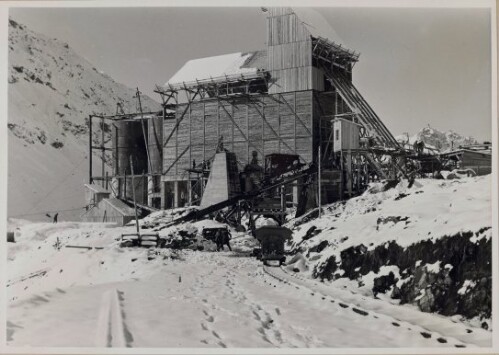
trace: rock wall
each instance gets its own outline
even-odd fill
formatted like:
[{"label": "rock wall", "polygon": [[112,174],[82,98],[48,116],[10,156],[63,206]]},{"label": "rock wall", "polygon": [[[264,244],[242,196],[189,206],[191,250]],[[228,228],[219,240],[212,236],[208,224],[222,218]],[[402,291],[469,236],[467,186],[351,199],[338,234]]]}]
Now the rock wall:
[{"label": "rock wall", "polygon": [[[492,255],[492,239],[484,236],[490,234],[490,228],[483,228],[476,232],[463,232],[433,240],[423,240],[404,248],[392,241],[370,249],[363,244],[345,249],[341,251],[339,260],[333,255],[324,262],[315,266],[313,276],[317,278],[331,280],[342,278],[357,280],[372,272],[379,274],[381,267],[392,266],[395,271],[398,267],[399,273],[391,272],[374,278],[373,291],[374,296],[385,293],[394,299],[399,299],[402,304],[409,303],[418,306],[423,312],[435,312],[449,316],[457,314],[469,318],[491,319],[492,277],[491,265]],[[488,328],[487,323],[483,323],[481,327]]]}]

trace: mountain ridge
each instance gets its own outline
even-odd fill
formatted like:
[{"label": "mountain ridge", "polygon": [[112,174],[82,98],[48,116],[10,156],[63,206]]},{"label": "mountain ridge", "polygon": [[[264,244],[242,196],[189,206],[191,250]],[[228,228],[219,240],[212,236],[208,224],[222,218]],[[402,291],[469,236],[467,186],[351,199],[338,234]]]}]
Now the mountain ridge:
[{"label": "mountain ridge", "polygon": [[412,145],[417,141],[423,141],[427,147],[433,148],[444,152],[456,149],[460,146],[479,144],[478,140],[471,136],[465,136],[455,132],[453,130],[441,131],[428,125],[410,137],[407,133],[395,137],[398,142]]}]

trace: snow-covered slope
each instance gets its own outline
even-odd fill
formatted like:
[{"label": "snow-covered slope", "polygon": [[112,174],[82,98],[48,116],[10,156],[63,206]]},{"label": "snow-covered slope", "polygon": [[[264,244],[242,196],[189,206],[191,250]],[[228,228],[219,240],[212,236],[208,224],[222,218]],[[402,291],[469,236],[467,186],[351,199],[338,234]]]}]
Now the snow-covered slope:
[{"label": "snow-covered slope", "polygon": [[438,312],[450,316],[458,314],[482,323],[483,328],[488,327],[491,309],[491,240],[492,236],[491,191],[491,175],[453,180],[420,179],[410,189],[404,180],[397,187],[384,191],[377,184],[361,196],[327,206],[322,217],[290,221],[289,225],[294,229],[292,249],[297,253],[287,269],[329,281],[336,287],[350,287],[370,297],[385,293],[402,303],[412,303],[425,312]]},{"label": "snow-covered slope", "polygon": [[[79,210],[60,212],[59,219],[75,219],[83,212],[84,198],[83,185],[88,175],[88,151],[87,120],[89,115],[93,113],[114,114],[118,102],[125,102],[124,106],[125,110],[135,111],[134,90],[116,82],[108,76],[100,72],[90,63],[71,49],[68,44],[32,31],[10,18],[9,25],[8,108],[8,147],[9,151],[8,182],[8,216],[24,216],[29,219],[43,219],[45,214],[32,215],[37,212],[60,211],[80,208]],[[144,111],[159,109],[159,104],[144,95],[142,102]],[[100,171],[100,158],[94,159],[94,168],[96,172]],[[94,135],[94,142],[99,138]]]},{"label": "snow-covered slope", "polygon": [[428,125],[415,134],[409,137],[406,135],[400,135],[395,138],[400,142],[412,145],[416,141],[423,141],[426,146],[440,150],[443,152],[458,148],[461,145],[469,145],[478,143],[476,139],[470,136],[464,136],[451,130],[444,132],[436,129]]}]

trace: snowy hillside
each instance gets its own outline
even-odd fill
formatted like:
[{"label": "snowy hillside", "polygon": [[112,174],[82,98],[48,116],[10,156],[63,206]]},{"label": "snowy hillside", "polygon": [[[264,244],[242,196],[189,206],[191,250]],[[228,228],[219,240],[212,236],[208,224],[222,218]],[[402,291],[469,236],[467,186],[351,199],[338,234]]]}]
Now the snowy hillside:
[{"label": "snowy hillside", "polygon": [[469,145],[479,143],[476,139],[470,136],[463,136],[451,130],[444,132],[431,127],[428,125],[412,136],[402,135],[397,136],[396,138],[399,142],[411,144],[411,145],[416,141],[423,141],[425,145],[442,151],[443,152],[451,150],[452,148],[457,149],[461,145]]},{"label": "snowy hillside", "polygon": [[[9,19],[8,111],[8,147],[9,151],[8,182],[8,216],[26,215],[25,218],[38,220],[44,218],[45,213],[33,216],[33,213],[44,211],[60,211],[81,208],[74,211],[60,212],[59,217],[63,219],[75,219],[83,212],[84,198],[83,185],[88,175],[88,149],[87,120],[90,113],[114,114],[118,102],[125,102],[124,107],[127,112],[135,112],[135,90],[116,82],[108,76],[100,72],[90,63],[71,49],[68,44],[31,31],[26,26]],[[144,111],[157,110],[161,106],[144,95],[142,99]],[[100,158],[95,157],[94,164],[94,172],[100,172]],[[94,142],[99,137],[94,136]]]},{"label": "snowy hillside", "polygon": [[336,203],[327,207],[322,218],[309,220],[305,218],[290,221],[290,225],[295,231],[291,248],[297,255],[287,268],[291,272],[298,272],[329,283],[337,288],[349,288],[370,297],[385,297],[397,303],[412,303],[424,312],[436,312],[451,316],[460,315],[475,322],[485,328],[490,327],[491,307],[491,238],[492,234],[491,195],[491,176],[487,176],[450,180],[421,179],[408,189],[404,181],[394,188],[382,192],[379,185],[373,187],[362,195],[342,203]]}]

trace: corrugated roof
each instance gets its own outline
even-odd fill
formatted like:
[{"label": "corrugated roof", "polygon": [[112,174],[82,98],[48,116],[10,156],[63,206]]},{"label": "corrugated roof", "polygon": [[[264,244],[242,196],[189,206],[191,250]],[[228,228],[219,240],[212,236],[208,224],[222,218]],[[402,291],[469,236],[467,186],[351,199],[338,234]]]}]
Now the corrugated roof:
[{"label": "corrugated roof", "polygon": [[216,56],[190,60],[170,78],[166,84],[176,84],[194,82],[200,80],[228,76],[249,74],[253,74],[260,70],[265,69],[267,62],[265,50],[243,53],[234,53]]}]

